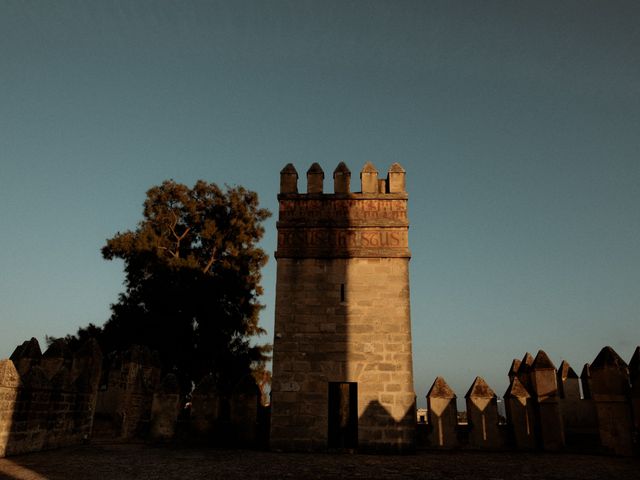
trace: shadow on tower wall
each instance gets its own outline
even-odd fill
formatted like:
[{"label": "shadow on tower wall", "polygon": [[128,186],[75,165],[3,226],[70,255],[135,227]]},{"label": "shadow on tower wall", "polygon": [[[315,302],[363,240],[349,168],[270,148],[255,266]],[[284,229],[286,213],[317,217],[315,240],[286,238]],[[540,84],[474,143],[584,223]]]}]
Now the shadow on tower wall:
[{"label": "shadow on tower wall", "polygon": [[369,449],[373,450],[411,448],[414,442],[415,404],[411,364],[411,341],[409,312],[407,226],[403,168],[393,165],[387,179],[378,179],[375,167],[368,162],[361,172],[362,192],[350,193],[350,171],[343,162],[334,171],[334,194],[323,194],[324,173],[317,163],[307,170],[307,193],[298,193],[296,169],[289,164],[281,172],[280,214],[278,224],[277,279],[273,370],[271,448],[288,450]]}]

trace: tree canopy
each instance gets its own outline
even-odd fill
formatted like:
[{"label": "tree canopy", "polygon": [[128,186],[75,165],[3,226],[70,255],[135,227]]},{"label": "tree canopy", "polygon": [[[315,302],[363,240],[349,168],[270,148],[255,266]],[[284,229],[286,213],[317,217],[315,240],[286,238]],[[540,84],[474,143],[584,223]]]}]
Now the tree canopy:
[{"label": "tree canopy", "polygon": [[120,259],[124,260],[125,290],[111,307],[112,315],[102,329],[92,325],[78,332],[78,338],[98,332],[98,341],[105,352],[126,348],[132,344],[146,345],[159,352],[165,370],[182,374],[184,383],[198,380],[208,373],[212,373],[222,391],[232,388],[251,372],[251,367],[263,366],[270,347],[251,345],[251,338],[265,332],[259,325],[261,268],[267,262],[267,255],[256,245],[265,233],[261,223],[271,215],[268,211],[259,207],[257,194],[242,187],[219,188],[216,184],[199,181],[191,188],[170,180],[151,188],[144,203],[143,218],[134,230],[116,233],[101,250],[106,260]]}]

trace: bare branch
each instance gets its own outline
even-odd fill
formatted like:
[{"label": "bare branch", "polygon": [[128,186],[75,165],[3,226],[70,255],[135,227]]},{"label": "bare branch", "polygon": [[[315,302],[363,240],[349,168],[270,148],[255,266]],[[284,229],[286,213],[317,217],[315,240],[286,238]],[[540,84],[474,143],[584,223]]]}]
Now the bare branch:
[{"label": "bare branch", "polygon": [[215,260],[215,256],[217,249],[214,247],[213,246],[211,256],[207,264],[203,270],[203,273],[207,273],[213,264]]},{"label": "bare branch", "polygon": [[171,213],[173,217],[173,223],[169,224],[169,228],[172,234],[175,239],[176,249],[175,247],[175,252],[171,252],[175,259],[179,257],[180,244],[182,240],[186,237],[189,232],[191,228],[187,227],[184,232],[180,235],[178,235],[175,229],[178,223],[178,217],[172,209]]},{"label": "bare branch", "polygon": [[159,247],[160,249],[165,250],[175,258],[178,258],[178,254],[179,255],[177,251],[175,252],[166,247],[160,246]]}]

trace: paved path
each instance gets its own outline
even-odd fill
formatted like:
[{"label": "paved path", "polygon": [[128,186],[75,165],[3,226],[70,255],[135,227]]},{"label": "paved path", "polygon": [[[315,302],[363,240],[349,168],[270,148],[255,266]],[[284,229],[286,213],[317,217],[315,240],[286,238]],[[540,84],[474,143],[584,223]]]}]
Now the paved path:
[{"label": "paved path", "polygon": [[600,480],[608,479],[625,480],[640,480],[640,459],[563,454],[484,453],[468,452],[426,452],[403,456],[383,456],[348,454],[289,454],[254,451],[158,446],[149,446],[141,444],[95,444],[0,459],[0,478],[16,480],[132,479],[251,479],[274,478],[297,479],[317,478],[332,479],[353,479],[374,478],[385,479],[412,478],[435,479],[507,479],[530,480],[555,479]]}]

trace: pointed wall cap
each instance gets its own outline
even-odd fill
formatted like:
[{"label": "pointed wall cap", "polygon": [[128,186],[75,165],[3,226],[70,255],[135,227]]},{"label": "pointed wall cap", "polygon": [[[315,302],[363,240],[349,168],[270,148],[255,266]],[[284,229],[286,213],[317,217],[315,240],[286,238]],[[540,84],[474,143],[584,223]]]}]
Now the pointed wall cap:
[{"label": "pointed wall cap", "polygon": [[618,369],[626,369],[627,365],[625,361],[609,346],[605,346],[600,352],[591,364],[590,367],[592,369],[601,369],[609,367],[614,367]]},{"label": "pointed wall cap", "polygon": [[307,193],[314,194],[319,194],[323,193],[323,187],[324,173],[322,169],[319,164],[314,162],[308,170],[306,175],[307,177]]},{"label": "pointed wall cap", "polygon": [[334,176],[337,174],[351,174],[351,172],[345,163],[341,161],[337,166],[333,172]]},{"label": "pointed wall cap", "polygon": [[310,167],[307,172],[307,175],[312,174],[320,174],[324,176],[324,173],[320,165],[316,162],[314,162]]},{"label": "pointed wall cap", "polygon": [[518,359],[513,359],[511,366],[509,370],[509,375],[514,375],[518,373],[519,368],[521,364],[521,361]]},{"label": "pointed wall cap", "polygon": [[16,348],[10,357],[13,361],[20,358],[40,358],[42,354],[39,344],[36,338],[33,337],[29,340],[24,342]]},{"label": "pointed wall cap", "polygon": [[281,175],[289,174],[298,176],[298,172],[297,171],[292,163],[288,163],[280,172]]},{"label": "pointed wall cap", "polygon": [[361,171],[361,173],[373,173],[377,174],[379,172],[378,171],[374,165],[369,161],[367,161],[363,167]]},{"label": "pointed wall cap", "polygon": [[406,171],[399,163],[395,162],[390,167],[388,171],[390,173],[406,173]]},{"label": "pointed wall cap", "polygon": [[526,398],[530,398],[531,396],[523,384],[519,381],[517,377],[515,377],[511,383],[505,393],[504,397]]},{"label": "pointed wall cap", "polygon": [[518,368],[518,373],[525,373],[529,372],[531,368],[530,368],[533,363],[533,359],[532,355],[528,352],[526,352],[522,359]]},{"label": "pointed wall cap", "polygon": [[543,350],[539,350],[531,366],[531,370],[550,369],[555,369],[554,365],[547,355]]},{"label": "pointed wall cap", "polygon": [[567,361],[563,360],[560,365],[559,370],[558,368],[558,373],[562,379],[569,379],[567,378],[577,379],[579,378],[575,371],[572,368]]},{"label": "pointed wall cap", "polygon": [[280,193],[287,194],[298,194],[298,188],[297,184],[298,180],[298,173],[293,164],[289,163],[280,171]]},{"label": "pointed wall cap", "polygon": [[350,193],[350,185],[351,173],[350,171],[344,162],[340,162],[333,172],[334,186],[334,193],[341,194]]},{"label": "pointed wall cap", "polygon": [[402,193],[406,192],[406,186],[405,181],[406,173],[402,166],[398,163],[393,163],[388,171],[385,187],[385,191],[389,193]]},{"label": "pointed wall cap", "polygon": [[443,378],[438,376],[435,380],[427,394],[427,398],[443,398],[452,399],[456,398],[456,395]]},{"label": "pointed wall cap", "polygon": [[478,376],[475,379],[465,396],[465,398],[475,397],[476,398],[492,398],[496,397],[496,395],[483,378]]},{"label": "pointed wall cap", "polygon": [[583,379],[587,379],[591,377],[590,366],[590,364],[589,363],[585,363],[581,372],[580,378]]},{"label": "pointed wall cap", "polygon": [[629,367],[632,369],[637,369],[640,365],[640,346],[637,346],[631,359],[629,363]]}]

